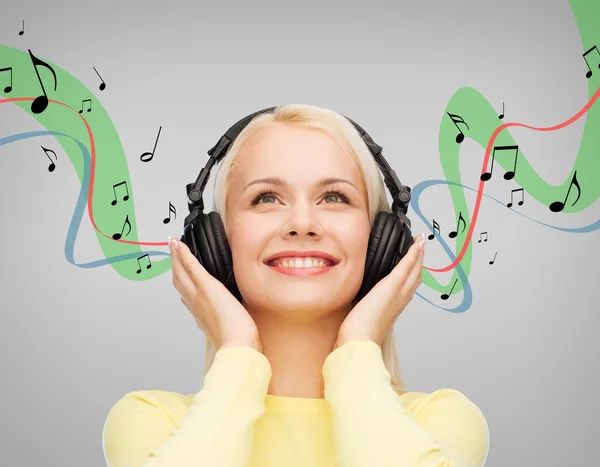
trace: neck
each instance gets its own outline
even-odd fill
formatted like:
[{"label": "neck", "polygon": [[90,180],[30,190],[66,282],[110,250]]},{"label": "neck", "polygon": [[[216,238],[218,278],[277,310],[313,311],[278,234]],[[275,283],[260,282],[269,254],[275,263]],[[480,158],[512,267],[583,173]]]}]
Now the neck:
[{"label": "neck", "polygon": [[[325,313],[315,308],[308,310],[261,310],[251,309],[245,305],[257,326],[264,354],[270,362],[272,374],[267,394],[278,396],[324,399],[324,383],[322,375],[322,369],[325,359],[333,350],[339,329],[348,312],[348,307]],[[305,319],[292,320],[292,316],[305,317]]]}]

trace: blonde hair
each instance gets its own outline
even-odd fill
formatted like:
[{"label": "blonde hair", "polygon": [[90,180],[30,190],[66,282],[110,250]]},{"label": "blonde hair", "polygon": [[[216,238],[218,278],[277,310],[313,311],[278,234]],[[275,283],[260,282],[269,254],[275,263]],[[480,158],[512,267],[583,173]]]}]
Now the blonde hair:
[{"label": "blonde hair", "polygon": [[[255,116],[237,137],[220,163],[215,180],[212,210],[219,214],[226,229],[227,224],[226,213],[227,201],[233,173],[241,149],[246,141],[259,131],[277,124],[283,124],[299,127],[305,127],[323,130],[335,139],[352,159],[356,167],[363,177],[367,193],[369,221],[372,228],[376,214],[380,211],[391,212],[382,177],[375,159],[355,127],[345,117],[334,111],[320,107],[302,104],[289,104],[277,107],[273,111]],[[381,343],[383,362],[391,377],[391,386],[400,395],[407,392],[402,378],[393,327]],[[205,364],[203,380],[210,369],[217,351],[211,340],[205,337]],[[350,310],[357,304],[353,302],[350,307]]]}]

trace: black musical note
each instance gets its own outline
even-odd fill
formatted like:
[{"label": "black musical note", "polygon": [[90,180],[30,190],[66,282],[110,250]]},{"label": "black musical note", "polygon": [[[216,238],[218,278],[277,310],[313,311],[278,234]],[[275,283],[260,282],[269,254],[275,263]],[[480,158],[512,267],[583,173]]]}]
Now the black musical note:
[{"label": "black musical note", "polygon": [[572,186],[575,185],[578,191],[577,199],[575,201],[571,206],[574,206],[578,201],[581,195],[581,188],[578,181],[576,177],[577,172],[576,170],[572,179],[565,198],[564,202],[558,201],[553,202],[548,208],[553,212],[559,212],[563,210],[568,197]]},{"label": "black musical note", "polygon": [[55,169],[55,164],[50,157],[48,153],[49,152],[53,153],[57,161],[57,156],[55,152],[53,150],[45,148],[42,146],[41,146],[44,151],[45,152],[47,157],[50,159],[51,163],[48,169],[49,172],[53,172]]},{"label": "black musical note", "polygon": [[[586,55],[587,55],[594,50],[598,53],[598,54],[600,58],[600,52],[595,45],[594,46],[589,49],[589,50],[582,54],[587,66],[589,71],[586,74],[586,78],[588,78],[589,79],[592,75],[593,74],[589,64],[587,61]],[[598,68],[600,68],[600,64],[599,62]]]},{"label": "black musical note", "polygon": [[438,234],[440,234],[441,236],[440,228],[439,224],[433,218],[433,233],[428,236],[428,240],[433,240],[435,237],[435,231],[437,228]]},{"label": "black musical note", "polygon": [[523,188],[518,188],[520,189],[515,189],[511,190],[511,200],[507,205],[508,208],[512,207],[513,203],[513,193],[517,192],[521,192],[521,197],[522,199],[518,203],[519,206],[522,206],[524,202],[524,192]]},{"label": "black musical note", "polygon": [[31,109],[32,113],[36,114],[40,114],[47,108],[48,104],[48,97],[41,78],[38,71],[37,66],[43,66],[49,69],[53,75],[54,81],[54,92],[57,88],[57,79],[56,74],[53,68],[47,63],[41,60],[33,55],[30,49],[28,49],[29,54],[33,64],[39,82],[43,92],[43,94],[37,97],[34,100],[31,105]]},{"label": "black musical note", "polygon": [[0,73],[4,72],[5,71],[9,71],[10,81],[10,85],[6,86],[4,89],[4,93],[10,93],[12,90],[12,67],[8,67],[0,69]]},{"label": "black musical note", "polygon": [[106,85],[102,78],[99,74],[95,68],[94,66],[93,68],[94,70],[99,77],[102,82],[99,86],[99,90],[101,91],[105,89],[106,87]]},{"label": "black musical note", "polygon": [[146,269],[150,269],[152,266],[149,254],[144,254],[146,255],[141,256],[138,258],[137,258],[139,269],[137,270],[137,274],[140,274],[141,272],[141,266],[139,261],[146,256],[149,262],[149,263],[146,267]]},{"label": "black musical note", "polygon": [[492,265],[494,264],[497,254],[497,251],[496,253],[493,260],[489,261],[489,264]]},{"label": "black musical note", "polygon": [[125,227],[125,225],[128,225],[129,226],[129,230],[127,234],[124,236],[128,236],[131,231],[131,225],[128,219],[128,215],[127,215],[122,229],[121,232],[122,233],[117,233],[113,234],[113,239],[117,240],[121,239],[123,231]]},{"label": "black musical note", "polygon": [[470,131],[470,129],[468,125],[464,120],[463,118],[458,115],[447,112],[447,113],[450,117],[452,121],[460,132],[456,137],[456,142],[460,144],[464,139],[464,135],[463,133],[458,126],[458,123],[464,123]]},{"label": "black musical note", "polygon": [[[143,162],[147,162],[151,161],[154,155],[159,138],[162,126],[160,126],[153,150],[152,152],[147,152],[143,153],[140,157],[140,160]],[[150,157],[148,159],[144,159],[144,155],[145,157],[146,155],[150,155]]]},{"label": "black musical note", "polygon": [[19,33],[19,35],[23,35],[24,33],[24,20],[22,20],[22,29]]},{"label": "black musical note", "polygon": [[117,204],[116,193],[116,187],[117,187],[124,184],[126,189],[127,193],[123,198],[123,201],[127,201],[129,199],[129,195],[126,181],[124,181],[117,184],[113,185],[113,190],[115,198],[115,199],[111,201],[111,205],[114,206]]},{"label": "black musical note", "polygon": [[168,224],[169,223],[171,219],[170,218],[171,212],[173,212],[175,216],[174,219],[175,221],[176,217],[176,210],[174,206],[169,202],[169,217],[164,219],[163,222],[164,224]]},{"label": "black musical note", "polygon": [[87,112],[90,112],[92,109],[92,104],[91,99],[84,99],[86,100],[82,100],[82,109],[80,110],[79,111],[80,115],[83,111],[83,104],[86,102],[89,102],[89,109],[88,107]]},{"label": "black musical note", "polygon": [[502,113],[497,117],[502,120],[504,118],[505,106],[504,108],[504,103],[503,101],[503,106]]},{"label": "black musical note", "polygon": [[452,293],[453,290],[458,280],[459,279],[456,279],[448,295],[445,293],[441,295],[441,299],[443,300],[447,300]]},{"label": "black musical note", "polygon": [[[462,214],[462,212],[459,212],[459,219],[457,225],[457,229],[458,231],[458,226],[459,226],[461,221],[464,223],[463,228],[461,232],[461,233],[464,232],[464,231],[466,227],[466,222],[463,217]],[[457,235],[457,231],[452,231],[452,232],[449,233],[449,238],[455,238]]]},{"label": "black musical note", "polygon": [[510,150],[515,150],[515,161],[513,171],[507,171],[504,175],[504,180],[509,180],[513,179],[516,172],[517,163],[518,157],[518,146],[496,146],[493,148],[491,169],[490,172],[486,172],[479,177],[483,181],[488,181],[492,177],[495,155],[495,151]]},{"label": "black musical note", "polygon": [[479,238],[478,243],[481,243],[482,240],[481,239],[482,235],[486,234],[486,238],[484,240],[486,243],[488,240],[488,235],[487,231],[485,232],[480,233],[480,240]]}]

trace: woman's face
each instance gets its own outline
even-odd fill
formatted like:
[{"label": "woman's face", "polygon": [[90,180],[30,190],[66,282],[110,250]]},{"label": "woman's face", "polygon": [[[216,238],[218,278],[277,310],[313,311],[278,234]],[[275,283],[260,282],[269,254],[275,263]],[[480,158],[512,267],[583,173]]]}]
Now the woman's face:
[{"label": "woman's face", "polygon": [[[332,137],[320,130],[276,125],[254,134],[242,149],[233,172],[233,179],[227,203],[227,235],[232,253],[235,278],[248,310],[273,312],[293,320],[312,320],[330,312],[348,307],[360,288],[363,277],[370,228],[367,207],[367,195],[362,178],[350,159]],[[334,256],[339,262],[326,273],[308,277],[293,276],[282,273],[264,263],[267,258],[283,250],[318,250]],[[337,177],[351,182],[320,186],[315,183],[324,177]],[[287,185],[251,182],[264,177],[278,177],[287,181]],[[256,199],[262,189],[272,192]],[[332,189],[340,191],[344,196],[326,192]]]}]

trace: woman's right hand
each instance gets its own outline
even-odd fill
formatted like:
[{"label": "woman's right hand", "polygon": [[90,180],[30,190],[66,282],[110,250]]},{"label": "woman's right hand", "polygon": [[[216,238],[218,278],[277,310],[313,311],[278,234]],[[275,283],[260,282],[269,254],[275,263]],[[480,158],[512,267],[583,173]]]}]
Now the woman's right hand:
[{"label": "woman's right hand", "polygon": [[[262,353],[262,346],[256,324],[248,312],[230,291],[217,279],[210,274],[205,269],[184,243],[171,236],[170,241],[170,247],[172,262],[173,284],[181,296],[181,300],[191,313],[200,329],[217,348],[246,346],[254,348]],[[174,249],[175,241],[179,249]]]}]

